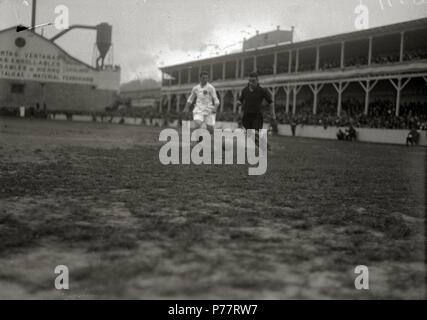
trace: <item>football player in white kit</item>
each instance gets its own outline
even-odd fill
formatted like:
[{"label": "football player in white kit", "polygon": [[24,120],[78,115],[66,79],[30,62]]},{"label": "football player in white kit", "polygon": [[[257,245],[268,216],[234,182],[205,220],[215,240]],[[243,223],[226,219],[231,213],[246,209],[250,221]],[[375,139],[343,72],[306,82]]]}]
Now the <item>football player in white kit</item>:
[{"label": "football player in white kit", "polygon": [[195,129],[201,128],[204,122],[212,135],[213,133],[216,117],[216,111],[220,103],[218,98],[214,87],[208,81],[209,73],[205,71],[200,73],[200,83],[192,89],[191,95],[189,97],[185,107],[184,112],[188,112],[190,106],[196,98],[196,103],[193,112],[193,118],[195,126]]}]

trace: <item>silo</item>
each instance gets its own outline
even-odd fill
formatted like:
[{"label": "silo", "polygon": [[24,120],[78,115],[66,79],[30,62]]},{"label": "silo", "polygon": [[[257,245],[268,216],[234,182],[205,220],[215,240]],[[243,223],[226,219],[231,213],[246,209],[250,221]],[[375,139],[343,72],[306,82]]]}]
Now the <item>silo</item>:
[{"label": "silo", "polygon": [[100,55],[98,59],[97,60],[97,65],[99,68],[98,62],[100,59],[102,60],[101,69],[104,65],[104,61],[107,54],[111,46],[112,38],[112,26],[107,23],[102,23],[96,26],[97,33],[96,44]]}]

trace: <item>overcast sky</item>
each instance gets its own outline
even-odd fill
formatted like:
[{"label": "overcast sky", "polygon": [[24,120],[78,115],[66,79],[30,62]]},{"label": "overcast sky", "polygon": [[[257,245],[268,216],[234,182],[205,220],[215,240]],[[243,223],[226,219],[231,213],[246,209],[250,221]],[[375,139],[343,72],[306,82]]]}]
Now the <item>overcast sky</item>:
[{"label": "overcast sky", "polygon": [[[275,29],[278,24],[283,29],[296,28],[295,41],[310,39],[328,35],[354,31],[355,9],[361,2],[369,8],[369,26],[373,27],[427,17],[427,0],[213,0],[209,1],[189,0],[38,0],[37,23],[53,22],[56,16],[54,11],[56,6],[62,4],[69,8],[70,24],[88,24],[95,25],[101,22],[109,22],[113,27],[114,61],[122,67],[122,82],[138,78],[153,77],[159,79],[158,67],[216,55],[237,50],[241,47],[241,39],[255,34],[256,30],[263,32]],[[92,63],[92,55],[96,32],[84,30],[74,30],[58,40],[58,44],[71,54],[88,63]],[[0,30],[21,23],[26,25],[30,24],[31,10],[24,0],[0,0]],[[58,32],[54,27],[47,27],[44,34],[49,37]],[[26,0],[29,4],[33,0]]]}]

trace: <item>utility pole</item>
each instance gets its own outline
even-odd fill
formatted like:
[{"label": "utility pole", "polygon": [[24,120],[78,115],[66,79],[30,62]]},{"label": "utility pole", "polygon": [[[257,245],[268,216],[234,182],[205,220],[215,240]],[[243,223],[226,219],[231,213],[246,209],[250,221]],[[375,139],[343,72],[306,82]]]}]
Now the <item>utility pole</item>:
[{"label": "utility pole", "polygon": [[37,0],[32,0],[32,15],[31,24],[31,28],[34,28],[36,25],[36,12]]}]

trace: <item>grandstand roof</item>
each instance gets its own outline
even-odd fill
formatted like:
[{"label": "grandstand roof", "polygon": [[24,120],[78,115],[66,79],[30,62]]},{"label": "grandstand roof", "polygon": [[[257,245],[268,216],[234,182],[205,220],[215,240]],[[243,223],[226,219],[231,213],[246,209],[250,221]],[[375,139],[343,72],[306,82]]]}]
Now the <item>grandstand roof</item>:
[{"label": "grandstand roof", "polygon": [[340,34],[319,38],[286,44],[275,46],[271,46],[256,50],[249,50],[236,53],[198,60],[191,61],[174,65],[166,66],[159,69],[162,71],[169,71],[176,70],[179,66],[180,68],[211,63],[222,62],[226,59],[229,60],[236,59],[240,57],[251,56],[256,52],[259,54],[263,54],[272,53],[279,50],[286,50],[296,48],[301,48],[315,46],[323,44],[339,42],[347,40],[354,40],[361,39],[376,35],[384,35],[402,31],[422,28],[427,26],[427,18],[423,18],[421,19],[413,20],[379,27],[363,30]]}]

